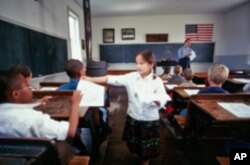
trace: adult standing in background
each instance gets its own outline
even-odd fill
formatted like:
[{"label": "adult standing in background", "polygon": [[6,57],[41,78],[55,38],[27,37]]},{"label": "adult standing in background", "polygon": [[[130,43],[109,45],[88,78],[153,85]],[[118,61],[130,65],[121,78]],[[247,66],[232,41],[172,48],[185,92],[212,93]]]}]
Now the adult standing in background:
[{"label": "adult standing in background", "polygon": [[196,56],[194,50],[190,48],[191,42],[191,41],[189,38],[185,40],[184,46],[182,46],[182,47],[178,49],[177,54],[178,52],[178,61],[179,65],[181,65],[184,71],[186,68],[190,68],[190,56],[192,56],[192,58],[191,59],[195,57]]}]

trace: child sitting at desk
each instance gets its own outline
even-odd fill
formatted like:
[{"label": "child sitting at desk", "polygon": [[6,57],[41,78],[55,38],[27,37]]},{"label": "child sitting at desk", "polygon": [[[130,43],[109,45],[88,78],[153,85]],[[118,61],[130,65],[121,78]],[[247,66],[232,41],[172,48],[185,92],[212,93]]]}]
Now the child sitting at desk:
[{"label": "child sitting at desk", "polygon": [[168,82],[170,83],[174,83],[179,84],[185,81],[184,77],[181,76],[182,72],[182,67],[179,65],[175,65],[174,70],[174,75],[172,75],[172,76],[169,80]]},{"label": "child sitting at desk", "polygon": [[58,121],[51,119],[49,115],[40,112],[33,109],[37,104],[31,104],[33,97],[31,89],[26,79],[22,74],[8,71],[1,71],[0,74],[0,117],[0,137],[10,137],[33,138],[42,138],[54,140],[66,140],[67,138],[74,139],[76,134],[76,129],[78,124],[79,116],[79,105],[81,98],[80,92],[76,91],[72,97],[72,108],[70,112],[69,121]]},{"label": "child sitting at desk", "polygon": [[192,86],[196,86],[196,84],[192,81],[193,77],[193,74],[191,69],[189,68],[187,68],[183,71],[183,75],[185,79],[186,80],[179,85],[180,86],[186,86],[187,87]]},{"label": "child sitting at desk", "polygon": [[208,71],[207,82],[208,80],[209,87],[205,88],[200,90],[199,93],[229,93],[229,92],[223,89],[222,86],[223,84],[227,79],[229,75],[229,70],[225,65],[221,64],[217,64],[212,66],[211,66]]},{"label": "child sitting at desk", "polygon": [[[79,60],[73,59],[69,59],[71,60],[68,60],[65,66],[65,70],[67,74],[70,79],[69,83],[64,84],[59,87],[59,90],[76,90],[79,81],[82,76],[85,76],[85,68],[83,63]],[[102,117],[100,119],[100,126],[98,123],[98,127],[100,127],[100,131],[98,128],[98,130],[94,129],[97,127],[91,128],[93,129],[92,132],[97,132],[97,135],[92,135],[97,137],[98,137],[97,147],[105,140],[106,140],[107,135],[111,132],[111,129],[108,124],[108,112],[106,108],[107,107],[99,107],[99,113],[100,113]],[[106,92],[105,94],[105,102],[109,101],[108,100],[108,96]],[[91,117],[91,114],[88,113],[87,118],[92,118]],[[92,125],[91,123],[87,122],[87,125]],[[86,120],[89,121],[88,119]]]},{"label": "child sitting at desk", "polygon": [[[222,88],[222,84],[226,81],[229,75],[229,69],[224,65],[220,64],[216,64],[216,65],[211,66],[208,71],[207,82],[208,80],[209,87],[202,89],[197,93],[199,94],[204,93],[202,94],[209,93],[230,93]],[[185,116],[186,116],[187,112],[187,110],[186,108],[181,110],[180,115]]]}]

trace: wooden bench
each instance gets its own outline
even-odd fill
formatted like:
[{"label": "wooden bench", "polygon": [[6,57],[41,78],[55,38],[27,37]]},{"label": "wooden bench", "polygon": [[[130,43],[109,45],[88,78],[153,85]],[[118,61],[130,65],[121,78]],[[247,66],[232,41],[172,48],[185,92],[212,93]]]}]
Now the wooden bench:
[{"label": "wooden bench", "polygon": [[88,165],[90,160],[90,157],[88,156],[80,156],[76,155],[78,156],[74,156],[72,160],[71,158],[71,162],[70,160],[69,165]]},{"label": "wooden bench", "polygon": [[229,157],[216,157],[216,158],[220,165],[230,165],[230,161]]}]

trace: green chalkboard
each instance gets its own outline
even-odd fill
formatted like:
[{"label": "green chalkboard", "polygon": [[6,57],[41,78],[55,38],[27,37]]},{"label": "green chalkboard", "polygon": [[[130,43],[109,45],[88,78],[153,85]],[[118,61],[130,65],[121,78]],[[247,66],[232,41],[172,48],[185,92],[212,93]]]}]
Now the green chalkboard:
[{"label": "green chalkboard", "polygon": [[0,65],[0,69],[3,70],[9,69],[12,65],[17,64],[24,64],[28,65],[31,69],[34,77],[44,75],[51,74],[64,71],[64,66],[67,60],[67,40],[63,39],[46,34],[13,24],[0,20],[0,58],[1,56]]},{"label": "green chalkboard", "polygon": [[[183,47],[183,43],[168,43],[156,44],[150,43],[147,43],[143,44],[111,44],[105,45],[107,44],[100,45],[100,58],[102,61],[106,61],[108,63],[133,63],[135,60],[135,55],[142,51],[146,49],[153,51],[158,61],[162,60],[163,58],[167,58],[173,60],[177,60],[177,51],[182,45]],[[190,47],[196,52],[197,56],[194,60],[194,62],[213,62],[215,44],[212,42],[210,43],[193,43]]]}]

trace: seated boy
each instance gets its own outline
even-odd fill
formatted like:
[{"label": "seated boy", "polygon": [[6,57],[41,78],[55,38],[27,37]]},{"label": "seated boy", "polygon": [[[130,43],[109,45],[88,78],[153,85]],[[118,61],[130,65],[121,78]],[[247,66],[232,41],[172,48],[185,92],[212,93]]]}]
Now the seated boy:
[{"label": "seated boy", "polygon": [[[58,121],[51,119],[49,115],[43,113],[35,110],[32,108],[36,105],[31,104],[33,95],[30,87],[24,76],[22,74],[8,71],[1,71],[0,74],[0,117],[0,137],[7,137],[40,138],[60,140],[73,139],[75,138],[79,117],[79,105],[81,98],[80,92],[78,91],[74,92],[72,99],[72,108],[70,114],[69,121]],[[81,148],[84,150],[86,148]]]},{"label": "seated boy", "polygon": [[[208,71],[207,82],[208,80],[209,87],[202,89],[198,92],[198,94],[203,93],[203,94],[208,93],[230,93],[222,88],[222,84],[226,81],[229,75],[229,70],[226,66],[221,64],[217,64],[210,67]],[[186,116],[187,112],[187,109],[182,109],[179,115]]]},{"label": "seated boy", "polygon": [[[70,79],[69,83],[64,84],[59,87],[59,90],[76,90],[77,88],[78,83],[81,77],[85,75],[85,68],[83,63],[79,60],[73,59],[69,59],[71,60],[68,60],[65,66],[65,70]],[[108,124],[108,112],[105,107],[99,107],[99,112],[101,115],[102,116],[100,120],[100,130],[95,130],[95,128],[93,128],[92,133],[94,129],[95,131],[93,132],[98,132],[97,135],[91,135],[99,138],[97,143],[100,143],[97,145],[99,145],[105,140],[107,135],[111,132],[111,129]],[[105,93],[105,101],[107,101],[107,93]],[[88,116],[87,118],[91,118],[91,114],[88,113],[87,116]],[[87,123],[87,125],[92,125],[91,123]],[[98,123],[99,123],[99,121],[95,121]],[[87,119],[88,122],[89,119]]]},{"label": "seated boy", "polygon": [[174,83],[179,84],[185,81],[185,79],[181,76],[182,72],[182,67],[179,65],[175,65],[174,70],[174,75],[172,75],[172,76],[169,80],[168,82],[170,83]]},{"label": "seated boy", "polygon": [[209,87],[205,88],[200,90],[199,93],[229,93],[229,92],[223,89],[222,86],[223,84],[227,79],[229,75],[229,70],[225,65],[221,64],[217,64],[212,66],[211,66],[208,71],[207,82],[208,80]]},{"label": "seated boy", "polygon": [[191,69],[190,68],[186,68],[183,72],[183,75],[185,79],[186,80],[179,85],[179,86],[183,86],[187,87],[196,86],[196,84],[192,81],[193,77],[193,74]]}]

